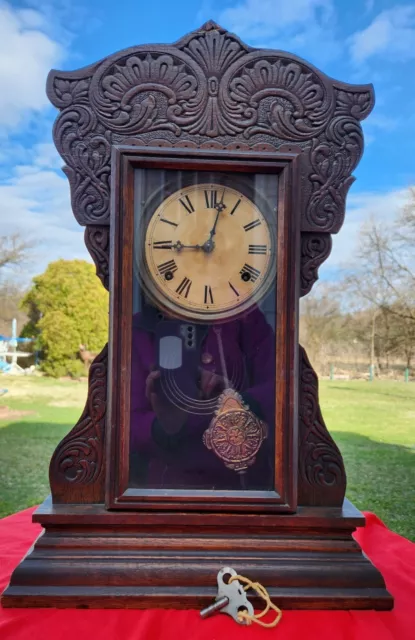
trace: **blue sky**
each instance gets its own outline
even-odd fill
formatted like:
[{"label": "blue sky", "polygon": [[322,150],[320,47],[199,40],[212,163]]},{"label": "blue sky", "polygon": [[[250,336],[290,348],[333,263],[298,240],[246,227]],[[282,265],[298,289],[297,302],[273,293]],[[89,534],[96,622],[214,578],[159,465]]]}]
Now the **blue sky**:
[{"label": "blue sky", "polygon": [[210,18],[237,34],[248,44],[286,50],[306,58],[332,77],[352,83],[374,82],[377,103],[373,112],[363,124],[366,138],[365,155],[355,173],[357,180],[349,193],[346,222],[339,236],[334,238],[334,248],[320,275],[333,279],[352,254],[360,225],[371,215],[387,223],[405,202],[407,187],[415,184],[415,156],[413,152],[415,133],[415,86],[413,68],[415,57],[415,2],[384,0],[202,0],[152,0],[42,0],[5,2],[0,1],[0,236],[20,230],[36,242],[33,260],[27,272],[27,278],[41,272],[50,260],[59,258],[88,257],[83,245],[83,233],[74,220],[70,211],[68,183],[60,170],[62,163],[51,142],[51,129],[56,112],[48,103],[44,89],[46,76],[50,68],[73,69],[84,66],[120,49],[137,44],[174,41]]}]

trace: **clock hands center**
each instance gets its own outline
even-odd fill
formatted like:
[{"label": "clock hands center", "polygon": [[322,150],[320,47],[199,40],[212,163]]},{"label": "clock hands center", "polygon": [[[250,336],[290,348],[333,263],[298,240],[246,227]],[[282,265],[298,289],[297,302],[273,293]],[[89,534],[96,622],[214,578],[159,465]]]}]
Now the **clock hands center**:
[{"label": "clock hands center", "polygon": [[217,212],[213,226],[209,233],[209,238],[201,245],[197,244],[191,245],[185,245],[179,240],[172,245],[172,249],[180,253],[183,249],[188,249],[201,250],[206,253],[210,253],[215,249],[215,244],[212,237],[216,234],[216,229],[220,213],[227,208],[223,201],[225,191],[224,187],[222,194],[221,201],[214,205]]},{"label": "clock hands center", "polygon": [[203,252],[208,253],[212,252],[215,244],[212,240],[207,241],[202,245],[197,244],[193,245],[187,245],[183,244],[179,239],[176,243],[172,244],[171,248],[179,253],[184,249],[202,250]]}]

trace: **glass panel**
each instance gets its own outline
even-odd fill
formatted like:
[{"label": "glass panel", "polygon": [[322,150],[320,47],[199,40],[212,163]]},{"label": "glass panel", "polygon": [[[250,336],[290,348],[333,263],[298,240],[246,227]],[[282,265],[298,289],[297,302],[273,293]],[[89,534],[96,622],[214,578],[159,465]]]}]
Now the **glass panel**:
[{"label": "glass panel", "polygon": [[272,490],[274,485],[275,363],[275,302],[277,176],[269,175],[140,169],[135,171],[134,256],[130,447],[130,486],[142,488],[238,490]]}]

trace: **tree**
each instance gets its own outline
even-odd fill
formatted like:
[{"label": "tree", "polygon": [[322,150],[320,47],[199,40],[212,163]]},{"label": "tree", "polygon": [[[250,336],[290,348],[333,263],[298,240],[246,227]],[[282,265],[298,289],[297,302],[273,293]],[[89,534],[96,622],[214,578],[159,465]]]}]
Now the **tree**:
[{"label": "tree", "polygon": [[11,280],[7,280],[5,281],[0,281],[0,334],[10,336],[11,332],[11,324],[13,319],[16,318],[18,328],[21,328],[27,322],[27,315],[21,310],[20,305],[24,292],[21,285]]},{"label": "tree", "polygon": [[[360,264],[365,286],[361,290],[366,299],[376,306],[389,313],[415,321],[415,233],[412,239],[410,235],[411,229],[406,227],[405,218],[402,214],[390,227],[383,227],[372,219],[362,230],[359,254]],[[359,278],[361,286],[363,281]]]},{"label": "tree", "polygon": [[28,252],[32,248],[32,243],[22,237],[18,232],[9,236],[0,236],[0,269],[11,266],[20,265],[27,260]]},{"label": "tree", "polygon": [[351,324],[349,314],[344,312],[343,293],[340,286],[321,282],[320,281],[306,297],[301,300],[300,335],[301,344],[305,347],[308,355],[314,367],[322,374],[327,374],[331,358],[343,356],[350,349],[351,339]]},{"label": "tree", "polygon": [[21,282],[15,277],[13,272],[16,267],[20,267],[28,260],[32,243],[27,240],[18,233],[7,236],[0,236],[0,334],[4,334],[9,335],[11,330],[11,320],[16,317],[19,326],[26,322],[27,317],[19,307],[23,294],[23,288]]},{"label": "tree", "polygon": [[[406,366],[410,367],[414,356],[415,320],[415,189],[410,189],[408,203],[389,225],[380,222],[373,217],[361,227],[358,250],[352,262],[354,267],[349,270],[349,275],[342,283],[343,290],[347,290],[355,308],[359,312],[363,321],[357,329],[361,343],[366,343],[371,362],[375,359],[380,370],[384,365],[388,368],[391,357],[404,360]],[[367,331],[367,336],[363,336],[363,331]]]},{"label": "tree", "polygon": [[361,227],[358,249],[349,262],[346,273],[333,285],[319,282],[301,304],[300,337],[313,363],[320,373],[328,373],[328,364],[333,363],[340,368],[346,368],[351,364],[357,370],[370,364],[375,365],[378,372],[389,370],[392,363],[410,368],[415,360],[415,188],[409,190],[408,203],[389,225],[379,222],[374,216]]},{"label": "tree", "polygon": [[65,375],[78,376],[85,372],[85,368],[79,356],[80,345],[85,345],[91,352],[100,352],[108,338],[108,294],[96,277],[94,265],[82,260],[61,260],[49,264],[44,274],[34,278],[32,287],[23,299],[22,306],[28,312],[29,320],[23,331],[23,336],[36,337],[37,347],[42,353],[42,368],[45,373],[57,377]]}]

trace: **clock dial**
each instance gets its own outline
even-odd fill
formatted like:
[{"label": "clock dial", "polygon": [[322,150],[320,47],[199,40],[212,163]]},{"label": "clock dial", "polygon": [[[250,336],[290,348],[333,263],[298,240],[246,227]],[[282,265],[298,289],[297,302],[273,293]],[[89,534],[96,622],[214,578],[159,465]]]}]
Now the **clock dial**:
[{"label": "clock dial", "polygon": [[248,198],[236,189],[218,184],[209,183],[190,186],[172,194],[155,210],[148,224],[144,241],[144,253],[145,259],[143,279],[147,291],[159,306],[166,308],[176,315],[203,321],[210,320],[223,320],[245,310],[258,301],[266,292],[273,279],[274,241],[268,222],[257,206]]}]

